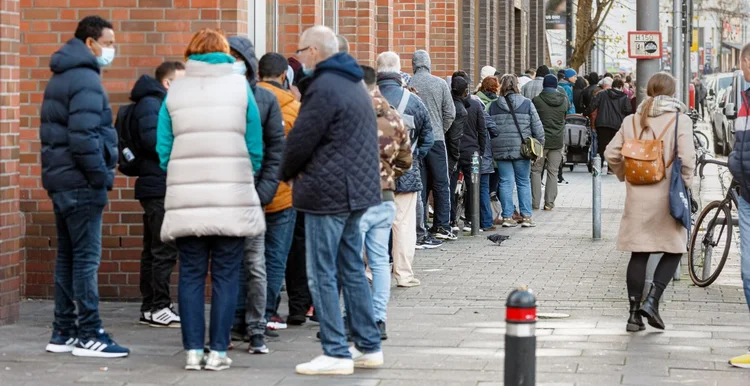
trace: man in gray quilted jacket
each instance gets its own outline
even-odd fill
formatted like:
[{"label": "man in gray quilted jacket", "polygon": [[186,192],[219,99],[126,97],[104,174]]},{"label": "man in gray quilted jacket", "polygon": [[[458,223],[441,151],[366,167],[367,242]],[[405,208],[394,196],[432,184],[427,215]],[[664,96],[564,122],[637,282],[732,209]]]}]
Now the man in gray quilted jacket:
[{"label": "man in gray quilted jacket", "polygon": [[[427,208],[427,199],[431,190],[433,192],[434,202],[434,221],[431,230],[438,239],[449,240],[456,240],[457,238],[452,232],[449,225],[451,204],[449,171],[445,140],[445,134],[451,126],[456,114],[450,90],[446,81],[431,74],[431,60],[428,53],[423,50],[418,50],[413,54],[412,65],[414,73],[409,82],[409,86],[414,88],[428,110],[434,137],[434,144],[425,158],[422,173],[423,190],[421,199],[425,208]],[[426,221],[426,217],[420,221]]]}]

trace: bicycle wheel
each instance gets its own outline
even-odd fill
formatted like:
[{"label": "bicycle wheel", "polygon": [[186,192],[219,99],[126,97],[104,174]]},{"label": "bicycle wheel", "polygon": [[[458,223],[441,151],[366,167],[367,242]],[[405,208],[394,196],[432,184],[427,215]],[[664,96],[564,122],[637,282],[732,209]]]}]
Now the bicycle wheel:
[{"label": "bicycle wheel", "polygon": [[[731,245],[732,231],[731,209],[720,201],[713,201],[706,206],[697,219],[691,237],[688,255],[688,270],[692,281],[699,287],[705,287],[713,283],[718,277],[726,262]],[[720,259],[713,259],[714,251],[722,251]]]},{"label": "bicycle wheel", "polygon": [[699,146],[703,149],[707,151],[708,149],[709,144],[709,140],[706,134],[702,132],[696,131],[694,131],[694,134],[698,142]]}]

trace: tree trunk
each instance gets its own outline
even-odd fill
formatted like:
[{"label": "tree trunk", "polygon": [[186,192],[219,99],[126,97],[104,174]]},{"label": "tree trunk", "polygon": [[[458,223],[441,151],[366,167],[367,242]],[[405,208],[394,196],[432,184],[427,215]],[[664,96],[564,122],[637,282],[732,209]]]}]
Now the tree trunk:
[{"label": "tree trunk", "polygon": [[592,18],[593,4],[593,0],[579,0],[578,3],[576,23],[576,32],[574,49],[570,60],[569,67],[578,71],[580,67],[584,64],[590,54],[594,41],[594,37],[609,13],[613,5],[615,0],[596,0],[596,10]]}]

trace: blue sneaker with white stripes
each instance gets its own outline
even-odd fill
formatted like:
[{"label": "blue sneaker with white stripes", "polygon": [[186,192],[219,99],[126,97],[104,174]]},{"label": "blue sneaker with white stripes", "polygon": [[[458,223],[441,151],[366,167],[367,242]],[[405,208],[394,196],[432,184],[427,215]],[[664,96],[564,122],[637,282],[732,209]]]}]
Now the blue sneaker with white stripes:
[{"label": "blue sneaker with white stripes", "polygon": [[119,345],[102,329],[100,329],[95,337],[83,340],[79,340],[72,352],[73,356],[108,358],[114,358],[125,357],[129,355],[130,351],[126,348]]},{"label": "blue sneaker with white stripes", "polygon": [[78,342],[78,339],[72,334],[63,332],[63,331],[56,330],[52,332],[52,336],[46,348],[46,352],[57,353],[68,353],[72,352],[75,346]]}]

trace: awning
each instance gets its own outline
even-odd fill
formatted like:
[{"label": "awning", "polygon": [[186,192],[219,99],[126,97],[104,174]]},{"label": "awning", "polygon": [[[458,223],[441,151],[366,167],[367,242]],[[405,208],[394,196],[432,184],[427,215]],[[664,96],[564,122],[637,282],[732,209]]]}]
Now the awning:
[{"label": "awning", "polygon": [[723,46],[726,47],[740,51],[741,51],[743,47],[742,44],[737,43],[723,42]]}]

